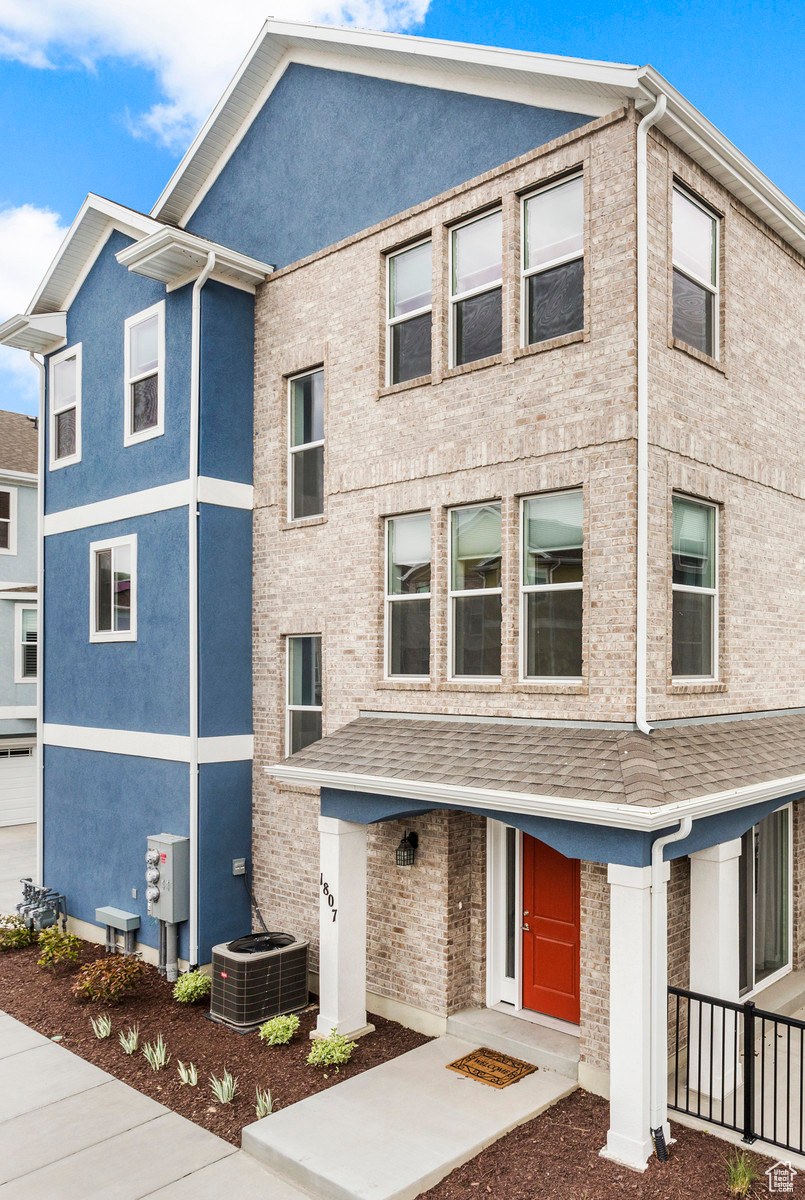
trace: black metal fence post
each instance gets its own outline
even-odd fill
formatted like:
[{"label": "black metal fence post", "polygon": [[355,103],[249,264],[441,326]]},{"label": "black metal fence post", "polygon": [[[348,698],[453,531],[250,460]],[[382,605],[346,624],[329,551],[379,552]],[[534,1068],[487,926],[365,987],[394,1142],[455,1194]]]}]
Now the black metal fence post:
[{"label": "black metal fence post", "polygon": [[743,1005],[744,1035],[743,1041],[744,1053],[744,1119],[743,1142],[748,1143],[755,1142],[757,1135],[754,1128],[755,1108],[755,1004],[749,1000]]}]

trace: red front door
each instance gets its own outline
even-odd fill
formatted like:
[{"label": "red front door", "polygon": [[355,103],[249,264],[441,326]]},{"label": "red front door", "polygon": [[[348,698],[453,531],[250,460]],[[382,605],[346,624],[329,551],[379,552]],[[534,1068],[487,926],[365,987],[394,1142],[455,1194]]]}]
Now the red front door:
[{"label": "red front door", "polygon": [[580,865],[578,860],[567,858],[535,838],[523,834],[523,990],[522,1007],[574,1023],[580,1021]]}]

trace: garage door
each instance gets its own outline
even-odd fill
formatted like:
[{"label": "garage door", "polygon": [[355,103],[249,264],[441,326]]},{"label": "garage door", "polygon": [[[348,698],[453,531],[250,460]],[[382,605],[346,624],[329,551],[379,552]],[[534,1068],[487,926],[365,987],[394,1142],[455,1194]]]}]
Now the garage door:
[{"label": "garage door", "polygon": [[34,745],[0,746],[0,826],[33,822],[35,818],[36,775]]}]

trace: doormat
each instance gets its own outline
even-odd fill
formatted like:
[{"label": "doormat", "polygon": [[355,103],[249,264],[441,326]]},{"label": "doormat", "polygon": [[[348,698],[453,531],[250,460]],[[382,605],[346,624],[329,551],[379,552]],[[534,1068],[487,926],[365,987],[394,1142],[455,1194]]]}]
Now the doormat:
[{"label": "doormat", "polygon": [[486,1047],[482,1047],[447,1065],[446,1068],[498,1089],[505,1088],[539,1069],[534,1065],[514,1058]]}]

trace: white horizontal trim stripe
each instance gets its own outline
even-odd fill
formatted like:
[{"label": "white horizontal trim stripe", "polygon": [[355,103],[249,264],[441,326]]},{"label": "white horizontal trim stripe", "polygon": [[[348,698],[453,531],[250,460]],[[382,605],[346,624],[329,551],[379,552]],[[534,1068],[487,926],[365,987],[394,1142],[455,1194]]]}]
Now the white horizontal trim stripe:
[{"label": "white horizontal trim stripe", "polygon": [[[44,515],[44,536],[70,532],[185,506],[189,503],[190,485],[188,480],[181,480],[172,483]],[[199,480],[199,502],[250,510],[253,506],[253,489],[251,485],[202,476]]]},{"label": "white horizontal trim stripe", "polygon": [[[43,727],[43,741],[46,745],[90,751],[190,763],[190,737],[183,735],[160,734],[123,730],[45,723]],[[253,735],[232,735],[234,736],[199,738],[199,762],[206,763],[250,760],[253,754]]]},{"label": "white horizontal trim stripe", "polygon": [[408,798],[434,803],[442,802],[497,811],[535,815],[652,833],[674,824],[686,815],[697,819],[792,795],[805,790],[805,773],[654,807],[527,794],[396,778],[377,777],[323,769],[298,767],[285,763],[265,768],[269,774],[280,780]]},{"label": "white horizontal trim stripe", "polygon": [[[27,706],[23,705],[15,706],[0,706],[0,720],[13,719],[35,719],[37,715],[37,705],[31,705]],[[28,686],[35,686],[35,682],[33,679]]]},{"label": "white horizontal trim stripe", "polygon": [[200,476],[198,480],[198,496],[199,502],[249,510],[253,509],[253,485],[244,484],[212,477]]}]

